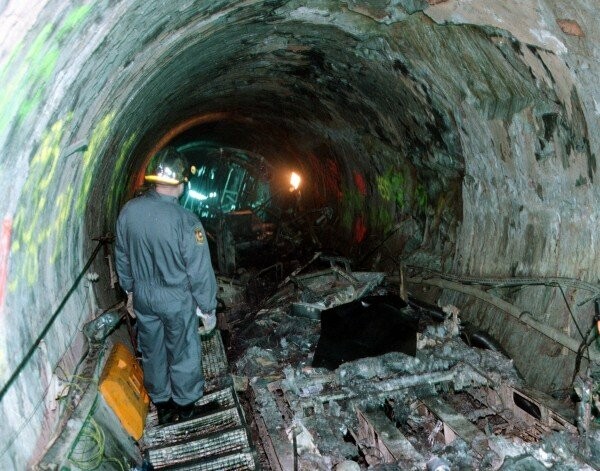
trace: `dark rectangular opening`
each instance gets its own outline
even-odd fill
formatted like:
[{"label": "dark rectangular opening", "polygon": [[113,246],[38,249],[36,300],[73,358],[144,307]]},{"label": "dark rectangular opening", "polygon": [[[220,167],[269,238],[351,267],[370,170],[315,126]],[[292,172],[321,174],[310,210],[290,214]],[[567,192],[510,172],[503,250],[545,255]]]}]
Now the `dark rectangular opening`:
[{"label": "dark rectangular opening", "polygon": [[523,396],[522,396],[515,392],[513,392],[513,400],[515,405],[530,415],[538,420],[541,420],[541,411],[539,407],[534,403],[529,400]]}]

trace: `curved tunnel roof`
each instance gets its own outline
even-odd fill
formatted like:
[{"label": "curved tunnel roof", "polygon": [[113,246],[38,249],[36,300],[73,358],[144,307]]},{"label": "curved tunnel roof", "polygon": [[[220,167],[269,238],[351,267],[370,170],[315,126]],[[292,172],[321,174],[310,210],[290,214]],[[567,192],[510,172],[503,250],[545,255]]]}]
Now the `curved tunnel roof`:
[{"label": "curved tunnel roof", "polygon": [[[74,6],[71,2],[48,0],[25,6],[16,1],[6,2],[0,15],[2,89],[0,96],[1,193],[0,290],[2,332],[0,340],[0,381],[8,378],[83,265],[95,238],[111,232],[120,206],[132,193],[150,154],[191,128],[205,140],[259,154],[274,166],[299,168],[310,183],[311,204],[335,207],[341,253],[355,247],[357,230],[365,234],[359,241],[368,248],[392,230],[399,229],[390,242],[393,252],[412,246],[408,260],[439,269],[479,275],[558,275],[597,281],[600,271],[592,249],[597,244],[598,197],[596,158],[600,144],[598,137],[598,25],[593,23],[594,2],[574,1],[569,7],[553,0],[520,2],[491,1],[469,6],[457,1],[342,2],[326,1],[143,2],[135,0]],[[56,365],[79,330],[89,302],[83,289],[72,298],[46,340],[52,347],[35,356],[23,374],[38,377],[28,388],[20,378],[14,392],[27,390],[25,402],[36,403],[53,382],[50,365]],[[36,413],[31,436],[46,425]],[[17,424],[26,410],[8,414]]]}]

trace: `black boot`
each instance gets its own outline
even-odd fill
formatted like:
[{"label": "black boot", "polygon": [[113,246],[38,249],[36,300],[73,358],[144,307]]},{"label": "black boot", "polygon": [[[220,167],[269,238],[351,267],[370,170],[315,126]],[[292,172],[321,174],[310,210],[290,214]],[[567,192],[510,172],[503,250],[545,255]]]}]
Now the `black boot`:
[{"label": "black boot", "polygon": [[209,414],[218,410],[219,406],[217,402],[211,402],[206,404],[200,405],[196,405],[195,403],[191,403],[183,406],[178,406],[178,414],[179,420],[183,421],[190,420],[194,418]]},{"label": "black boot", "polygon": [[164,425],[175,422],[177,419],[177,406],[171,398],[169,401],[157,403],[154,403],[157,409],[158,425]]},{"label": "black boot", "polygon": [[189,420],[195,417],[195,403],[191,403],[183,406],[178,406],[178,412],[179,420],[184,421]]}]

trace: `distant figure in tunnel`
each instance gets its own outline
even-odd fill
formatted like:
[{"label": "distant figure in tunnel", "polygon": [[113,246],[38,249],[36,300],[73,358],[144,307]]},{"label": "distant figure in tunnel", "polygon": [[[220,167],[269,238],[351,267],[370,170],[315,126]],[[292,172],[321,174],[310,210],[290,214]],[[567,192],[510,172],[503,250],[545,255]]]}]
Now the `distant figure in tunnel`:
[{"label": "distant figure in tunnel", "polygon": [[141,352],[145,386],[157,410],[160,424],[192,418],[194,414],[194,403],[203,395],[204,381],[201,364],[201,349],[197,316],[202,319],[205,331],[211,331],[216,326],[216,282],[204,229],[196,215],[181,206],[178,200],[184,190],[187,168],[186,158],[173,148],[165,148],[154,156],[147,168],[145,180],[155,186],[143,195],[129,201],[122,209],[117,221],[116,238],[116,264],[120,285],[127,293],[137,319],[139,348]]}]

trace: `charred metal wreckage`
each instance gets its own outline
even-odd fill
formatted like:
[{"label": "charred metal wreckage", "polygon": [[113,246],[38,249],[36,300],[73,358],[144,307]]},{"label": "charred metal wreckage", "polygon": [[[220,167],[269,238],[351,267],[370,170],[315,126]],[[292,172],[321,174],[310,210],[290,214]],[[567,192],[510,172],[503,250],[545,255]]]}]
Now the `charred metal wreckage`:
[{"label": "charred metal wreckage", "polygon": [[247,402],[256,434],[262,443],[264,467],[276,470],[441,470],[467,469],[490,470],[591,470],[600,468],[600,434],[595,420],[598,412],[598,377],[593,375],[593,361],[587,376],[577,376],[574,386],[578,398],[576,403],[561,401],[528,387],[510,360],[493,341],[482,332],[470,333],[461,324],[458,308],[450,305],[439,309],[421,305],[411,298],[404,301],[387,288],[383,273],[351,272],[348,262],[333,258],[329,269],[309,272],[305,265],[281,282],[277,291],[239,335],[245,346],[236,356],[235,374],[248,380],[241,395]]},{"label": "charred metal wreckage", "polygon": [[[219,276],[219,328],[210,335],[201,335],[203,372],[206,379],[205,395],[196,404],[199,414],[192,419],[160,426],[142,386],[141,370],[126,347],[117,358],[111,353],[97,382],[100,393],[96,393],[93,380],[69,388],[65,399],[71,408],[62,430],[37,470],[56,470],[59,462],[71,469],[99,469],[100,464],[113,465],[111,469],[124,469],[124,463],[135,463],[133,470],[324,470],[347,471],[364,469],[379,470],[600,470],[600,371],[597,326],[589,330],[579,348],[550,329],[543,332],[562,346],[586,355],[586,363],[573,382],[572,395],[560,400],[529,387],[500,346],[490,336],[461,321],[459,309],[450,304],[437,308],[411,297],[402,281],[380,272],[352,272],[348,260],[316,253],[286,275],[281,263],[233,278]],[[107,341],[123,315],[111,309],[84,327],[90,348],[82,378],[95,378],[113,341]],[[438,274],[427,282],[472,291],[469,282],[498,284],[498,280],[447,280]],[[570,280],[520,280],[520,282],[566,283]],[[530,328],[542,326],[527,318]],[[119,427],[119,421],[135,430]]]}]

